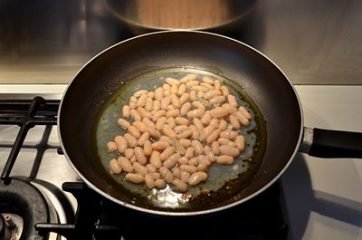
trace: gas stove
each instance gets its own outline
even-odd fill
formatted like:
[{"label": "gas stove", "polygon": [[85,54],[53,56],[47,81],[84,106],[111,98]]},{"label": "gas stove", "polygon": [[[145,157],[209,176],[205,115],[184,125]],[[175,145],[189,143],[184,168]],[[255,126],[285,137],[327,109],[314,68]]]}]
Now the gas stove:
[{"label": "gas stove", "polygon": [[60,147],[56,129],[57,112],[59,105],[59,100],[46,99],[38,96],[31,99],[0,99],[0,168],[1,172],[0,191],[0,239],[12,240],[23,239],[138,239],[145,235],[160,239],[199,239],[200,237],[208,239],[218,239],[227,237],[229,239],[286,239],[288,230],[281,184],[277,182],[266,191],[255,198],[237,207],[221,212],[203,216],[191,217],[161,217],[138,212],[117,205],[102,197],[86,186],[75,173],[63,155]]}]

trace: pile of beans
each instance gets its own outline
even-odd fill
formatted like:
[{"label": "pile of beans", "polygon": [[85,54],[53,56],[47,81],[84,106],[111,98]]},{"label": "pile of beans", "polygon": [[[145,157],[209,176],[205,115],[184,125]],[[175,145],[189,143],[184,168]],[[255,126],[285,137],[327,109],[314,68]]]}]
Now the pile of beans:
[{"label": "pile of beans", "polygon": [[144,184],[150,189],[154,188],[163,189],[168,183],[175,191],[184,192],[191,186],[195,186],[208,179],[208,168],[213,164],[231,165],[245,147],[245,138],[240,132],[240,128],[247,126],[252,116],[243,106],[239,106],[234,95],[230,94],[229,89],[218,80],[208,76],[201,76],[193,74],[188,74],[180,79],[166,78],[164,84],[153,91],[141,90],[137,91],[130,98],[128,105],[124,105],[122,109],[122,117],[118,119],[118,125],[124,129],[124,134],[117,136],[106,144],[109,152],[118,152],[118,158],[111,159],[109,163],[110,171],[114,174],[125,173],[125,179],[135,184]]}]

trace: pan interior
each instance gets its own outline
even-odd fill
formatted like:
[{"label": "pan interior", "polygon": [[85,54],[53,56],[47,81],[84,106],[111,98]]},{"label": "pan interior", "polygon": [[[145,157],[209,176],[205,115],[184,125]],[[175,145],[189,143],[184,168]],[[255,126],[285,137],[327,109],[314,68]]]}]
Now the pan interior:
[{"label": "pan interior", "polygon": [[[266,124],[264,119],[258,108],[242,87],[241,85],[220,75],[198,68],[184,66],[178,67],[165,68],[151,71],[142,74],[129,81],[122,82],[120,79],[120,87],[108,100],[100,110],[97,118],[94,136],[94,142],[101,165],[104,171],[107,172],[112,179],[112,185],[120,191],[133,195],[133,203],[151,206],[156,209],[161,208],[165,208],[177,211],[190,209],[191,210],[204,208],[206,204],[217,205],[231,198],[242,191],[250,182],[261,164],[265,149],[267,136],[266,135]],[[106,143],[111,140],[117,135],[123,134],[124,130],[117,125],[117,120],[121,115],[121,110],[123,105],[128,104],[129,100],[133,93],[141,89],[152,90],[162,85],[164,78],[169,77],[179,79],[185,75],[191,73],[204,76],[206,75],[218,79],[229,88],[230,92],[237,97],[239,106],[245,106],[254,117],[249,126],[240,130],[245,137],[247,143],[246,148],[232,165],[226,165],[214,164],[209,168],[207,181],[196,186],[190,188],[188,192],[183,194],[172,190],[169,186],[161,190],[154,189],[150,190],[143,184],[134,184],[129,182],[124,179],[125,174],[120,174],[114,175],[109,172],[109,163],[110,159],[119,157],[117,153],[107,151]]]}]

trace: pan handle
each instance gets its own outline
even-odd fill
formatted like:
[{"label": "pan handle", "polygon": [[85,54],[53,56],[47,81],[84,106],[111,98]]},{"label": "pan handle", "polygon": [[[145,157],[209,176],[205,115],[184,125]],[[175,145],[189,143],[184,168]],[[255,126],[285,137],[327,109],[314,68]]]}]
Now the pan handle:
[{"label": "pan handle", "polygon": [[310,128],[304,127],[303,141],[300,150],[300,151],[308,154],[312,156],[320,157],[325,158],[362,158],[362,133],[356,132],[341,131],[335,130],[330,130],[315,128]]}]

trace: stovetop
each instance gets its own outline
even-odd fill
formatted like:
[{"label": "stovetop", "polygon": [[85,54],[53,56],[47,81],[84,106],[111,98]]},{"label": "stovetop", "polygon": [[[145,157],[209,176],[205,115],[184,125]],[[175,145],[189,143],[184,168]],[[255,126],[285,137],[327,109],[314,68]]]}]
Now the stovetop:
[{"label": "stovetop", "polygon": [[15,240],[21,235],[25,239],[95,239],[138,239],[146,235],[160,239],[197,239],[201,237],[205,239],[286,239],[288,230],[288,222],[286,216],[281,184],[277,182],[263,193],[249,201],[231,209],[212,214],[193,217],[162,217],[138,212],[117,205],[102,197],[86,186],[76,175],[61,152],[56,130],[56,116],[59,104],[58,100],[46,100],[40,97],[36,97],[31,100],[0,100],[0,166],[1,174],[0,193],[0,214],[3,216],[0,221],[0,240],[3,234],[9,237],[12,233]]}]

